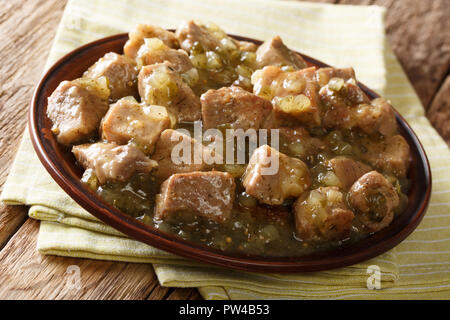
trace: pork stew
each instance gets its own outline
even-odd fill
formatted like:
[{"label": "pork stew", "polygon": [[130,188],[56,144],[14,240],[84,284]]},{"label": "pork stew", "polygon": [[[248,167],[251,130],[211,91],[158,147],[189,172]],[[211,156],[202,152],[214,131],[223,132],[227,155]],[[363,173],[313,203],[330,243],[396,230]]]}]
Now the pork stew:
[{"label": "pork stew", "polygon": [[259,46],[230,37],[216,25],[189,21],[182,23],[174,33],[152,25],[140,25],[130,33],[123,54],[108,53],[87,70],[81,78],[62,82],[48,99],[47,116],[52,121],[52,131],[59,143],[71,149],[83,172],[82,181],[107,202],[129,215],[164,232],[223,251],[266,256],[299,256],[340,247],[355,242],[387,227],[402,213],[408,202],[410,149],[408,143],[398,132],[395,116],[390,102],[382,98],[370,100],[358,85],[353,68],[310,68],[300,55],[288,48],[278,35]]}]

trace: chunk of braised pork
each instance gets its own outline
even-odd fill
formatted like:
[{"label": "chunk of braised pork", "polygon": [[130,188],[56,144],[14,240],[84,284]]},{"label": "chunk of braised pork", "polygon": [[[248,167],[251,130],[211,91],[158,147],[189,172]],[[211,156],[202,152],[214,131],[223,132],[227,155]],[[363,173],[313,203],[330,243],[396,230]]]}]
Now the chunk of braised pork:
[{"label": "chunk of braised pork", "polygon": [[379,133],[385,137],[389,137],[397,133],[397,125],[394,111],[392,107],[384,98],[378,98],[371,101],[369,106],[368,104],[359,105],[355,111],[355,116],[357,123],[357,127],[365,133],[370,134]]},{"label": "chunk of braised pork", "polygon": [[186,173],[196,171],[202,171],[211,170],[215,163],[220,163],[222,160],[220,155],[215,154],[215,150],[205,146],[200,142],[192,138],[188,135],[176,130],[166,129],[161,134],[159,139],[156,144],[154,153],[152,154],[152,158],[160,164],[154,174],[155,176],[163,180],[176,173]]},{"label": "chunk of braised pork", "polygon": [[92,169],[101,185],[109,181],[126,181],[136,172],[147,173],[157,166],[157,162],[147,157],[142,151],[132,144],[126,145],[117,145],[113,143],[105,143],[100,142],[96,143],[73,146],[72,151],[78,162],[86,169]]},{"label": "chunk of braised pork", "polygon": [[223,222],[229,220],[231,215],[235,194],[235,190],[236,186],[233,177],[228,173],[213,171],[207,172],[196,172],[177,174],[171,175],[161,186],[161,192],[156,196],[155,211],[155,218],[159,220],[169,219],[172,214],[182,214],[186,212],[194,213],[217,222]]},{"label": "chunk of braised pork", "polygon": [[196,96],[192,90],[182,79],[169,62],[164,62],[142,67],[138,77],[138,87],[141,98],[147,105],[160,105],[166,107],[170,114],[172,114],[178,122],[187,121],[191,122],[201,119],[201,106],[199,97]]},{"label": "chunk of braised pork", "polygon": [[67,145],[83,142],[89,140],[97,135],[100,122],[102,118],[109,108],[108,100],[109,96],[109,90],[106,78],[94,79],[89,79],[81,78],[71,81],[62,81],[48,99],[47,109],[46,113],[48,117],[52,122],[52,131],[56,136],[59,143]]},{"label": "chunk of braised pork", "polygon": [[144,38],[157,38],[164,42],[164,44],[171,48],[178,48],[178,42],[176,38],[174,33],[166,30],[160,27],[144,24],[139,24],[134,31],[129,32],[129,40],[125,43],[124,48],[124,54],[134,59],[136,56],[139,49],[144,43]]},{"label": "chunk of braised pork", "polygon": [[325,68],[319,68],[316,72],[316,79],[320,87],[327,85],[332,78],[340,78],[346,81],[353,79],[356,84],[356,78],[354,69],[350,67],[351,68],[339,68],[327,67]]},{"label": "chunk of braised pork", "polygon": [[248,165],[242,179],[242,183],[245,188],[246,193],[254,197],[263,203],[271,205],[281,205],[287,199],[297,197],[311,185],[311,180],[308,168],[304,162],[296,158],[290,157],[272,148],[267,145],[263,145],[255,150],[251,157]]},{"label": "chunk of braised pork", "polygon": [[176,31],[176,36],[180,44],[180,47],[190,53],[194,54],[207,51],[224,53],[227,51],[235,51],[256,52],[258,47],[254,43],[246,41],[239,41],[230,37],[219,27],[213,23],[202,24],[198,24],[191,20],[190,21],[186,21],[180,24]]},{"label": "chunk of braised pork", "polygon": [[283,71],[279,66],[267,66],[252,73],[252,83],[254,86],[254,93],[271,101],[275,97],[282,97],[294,95],[297,95],[304,92],[308,83],[315,83],[315,74],[316,68],[314,67],[304,69],[291,72]]},{"label": "chunk of braised pork", "polygon": [[350,188],[356,180],[366,173],[372,170],[371,167],[363,163],[344,156],[339,156],[329,160],[328,165],[337,178],[338,182],[337,186],[341,188],[346,189]]},{"label": "chunk of braised pork", "polygon": [[101,123],[100,129],[102,138],[110,142],[114,142],[118,144],[127,144],[130,140],[137,145],[144,153],[149,154],[153,151],[155,144],[163,130],[170,128],[171,122],[169,116],[165,107],[155,105],[149,106],[139,104],[133,97],[127,97],[119,100],[111,106]]},{"label": "chunk of braised pork", "polygon": [[409,168],[410,160],[410,147],[404,138],[400,135],[396,135],[377,142],[368,142],[365,146],[368,151],[361,154],[361,159],[367,162],[374,167],[386,172],[391,173],[398,176],[405,177]]},{"label": "chunk of braised pork", "polygon": [[[215,34],[211,29],[204,25],[196,24],[193,20],[189,20],[180,24],[175,33],[178,40],[181,48],[189,52],[198,50],[203,51],[216,51],[217,48],[220,47],[220,37],[218,36],[223,36],[223,30],[220,35]],[[220,30],[219,28],[214,28]]]},{"label": "chunk of braised pork", "polygon": [[372,171],[367,173],[357,180],[352,186],[349,193],[349,203],[355,210],[358,218],[370,232],[376,232],[388,226],[392,221],[394,217],[394,211],[399,204],[399,197],[395,189],[389,181],[376,171]]},{"label": "chunk of braised pork", "polygon": [[379,134],[388,137],[396,133],[397,128],[395,116],[393,109],[389,103],[382,98],[375,99],[370,102],[367,97],[359,87],[351,82],[345,82],[340,78],[332,78],[326,86],[322,87],[319,93],[321,100],[324,104],[323,123],[326,128],[352,129],[357,128],[368,135]]},{"label": "chunk of braised pork", "polygon": [[352,226],[352,222],[355,216],[351,209],[346,205],[343,193],[336,187],[321,187],[303,194],[295,201],[294,208],[296,231],[297,235],[303,240],[312,241],[341,240],[349,236]]},{"label": "chunk of braised pork", "polygon": [[[144,44],[140,48],[137,54],[136,59],[139,66],[151,65],[157,63],[161,63],[167,61],[171,63],[175,70],[177,72],[181,74],[190,71],[193,67],[188,55],[184,50],[178,49],[173,49],[164,44],[164,42],[157,38],[151,38],[147,39],[144,39]],[[196,72],[195,68],[192,72]]]},{"label": "chunk of braised pork", "polygon": [[232,86],[223,88],[216,90],[209,90],[201,96],[202,112],[202,117],[204,128],[216,128],[221,125],[226,124],[230,124],[232,128],[240,128],[246,130],[250,128],[259,129],[263,121],[273,109],[270,101],[257,96],[239,87]]},{"label": "chunk of braised pork", "polygon": [[197,24],[192,21],[188,21],[181,24],[176,33],[178,37],[181,47],[188,52],[190,60],[199,73],[199,82],[195,89],[202,93],[209,89],[216,89],[233,85],[242,87],[250,92],[252,88],[250,77],[256,66],[256,46],[249,42],[242,41],[238,41],[230,37],[219,27],[213,23],[203,24]]},{"label": "chunk of braised pork", "polygon": [[281,151],[286,153],[289,155],[297,157],[305,161],[310,156],[315,155],[324,150],[326,146],[324,142],[318,138],[312,137],[306,129],[302,127],[281,127],[279,130]]},{"label": "chunk of braised pork", "polygon": [[275,36],[275,37],[271,39],[266,41],[257,49],[256,53],[257,57],[256,59],[258,67],[262,68],[266,66],[273,65],[281,67],[290,67],[293,69],[299,69],[306,68],[307,64],[301,56],[295,52],[291,50],[284,44],[279,36]]},{"label": "chunk of braised pork", "polygon": [[319,92],[320,99],[324,104],[326,108],[332,111],[339,111],[339,109],[344,108],[354,107],[360,104],[366,103],[370,102],[368,98],[365,94],[354,81],[354,79],[345,80],[342,78],[331,78],[329,82],[324,86],[322,86]]},{"label": "chunk of braised pork", "polygon": [[261,97],[272,101],[273,107],[273,113],[268,118],[264,126],[267,128],[276,128],[282,126],[294,126],[300,123],[306,126],[312,127],[320,125],[321,121],[319,99],[318,92],[319,88],[315,80],[315,68],[308,68],[291,72],[283,71],[280,67],[274,66],[268,66],[256,71],[252,75],[252,81],[254,93]]},{"label": "chunk of braised pork", "polygon": [[111,52],[106,54],[101,58],[84,73],[84,77],[93,79],[102,77],[106,77],[108,80],[108,84],[110,91],[110,100],[115,101],[120,98],[127,96],[133,96],[137,94],[137,77],[138,73],[135,61],[126,56]]}]

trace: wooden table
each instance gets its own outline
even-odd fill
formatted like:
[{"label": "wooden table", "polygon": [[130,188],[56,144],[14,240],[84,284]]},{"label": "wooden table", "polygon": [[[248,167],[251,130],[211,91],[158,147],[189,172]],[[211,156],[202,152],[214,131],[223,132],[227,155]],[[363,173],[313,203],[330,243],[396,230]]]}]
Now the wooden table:
[{"label": "wooden table", "polygon": [[[108,262],[39,255],[36,246],[39,223],[27,217],[27,208],[23,206],[0,206],[0,299],[201,299],[196,289],[177,289],[160,287],[150,264]],[[41,75],[55,32],[63,11],[66,1],[38,0],[2,0],[0,8],[0,33],[2,41],[0,47],[0,189],[5,181],[26,123],[26,113],[33,89]],[[400,60],[424,105],[430,119],[446,141],[450,144],[450,126],[446,126],[450,113],[449,97],[450,93],[450,39],[448,35],[450,28],[450,0],[321,0],[327,2],[349,4],[378,4],[388,8],[386,20],[387,33],[391,46]],[[71,265],[79,266],[81,274],[81,289],[66,284],[72,279]]]}]

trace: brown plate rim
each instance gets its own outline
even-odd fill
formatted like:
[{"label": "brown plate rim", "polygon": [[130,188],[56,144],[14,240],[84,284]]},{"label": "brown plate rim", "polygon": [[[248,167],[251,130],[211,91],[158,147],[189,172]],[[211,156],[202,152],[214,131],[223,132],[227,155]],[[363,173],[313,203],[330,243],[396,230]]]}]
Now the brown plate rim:
[{"label": "brown plate rim", "polygon": [[[430,199],[432,184],[430,165],[423,146],[412,129],[403,117],[395,110],[396,119],[410,145],[413,144],[419,164],[423,167],[423,186],[424,192],[419,202],[408,219],[407,224],[387,238],[380,238],[375,234],[364,240],[364,246],[353,245],[327,253],[297,257],[266,257],[229,253],[207,247],[203,245],[184,240],[174,235],[162,232],[131,217],[104,202],[96,195],[83,186],[81,182],[68,174],[57,160],[51,157],[52,148],[48,140],[48,132],[39,121],[43,115],[38,112],[44,108],[38,104],[45,84],[58,72],[60,67],[84,51],[112,41],[122,40],[125,42],[128,37],[128,33],[122,33],[103,38],[86,44],[65,55],[46,71],[36,87],[30,105],[28,116],[28,126],[33,146],[40,160],[55,182],[73,199],[83,208],[105,223],[125,234],[144,243],[186,258],[223,267],[245,271],[286,273],[318,271],[348,266],[373,258],[393,248],[407,237],[417,226],[424,216]],[[301,53],[307,63],[321,67],[328,67],[329,65]],[[379,96],[363,84],[358,83],[363,90],[372,98]],[[239,40],[250,41],[259,45],[262,41],[234,35],[229,35]]]}]

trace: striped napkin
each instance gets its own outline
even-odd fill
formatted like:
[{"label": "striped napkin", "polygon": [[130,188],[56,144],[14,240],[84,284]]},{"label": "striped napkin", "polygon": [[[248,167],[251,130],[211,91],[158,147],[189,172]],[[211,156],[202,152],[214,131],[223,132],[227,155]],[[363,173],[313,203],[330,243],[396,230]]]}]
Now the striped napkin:
[{"label": "striped napkin", "polygon": [[[64,54],[83,44],[108,35],[129,31],[138,23],[147,23],[173,28],[183,19],[197,19],[203,21],[213,21],[229,33],[260,39],[267,39],[277,34],[292,48],[338,67],[353,66],[359,79],[374,90],[390,99],[395,107],[409,122],[423,143],[429,156],[434,177],[432,198],[427,214],[415,232],[393,250],[366,262],[345,268],[315,273],[282,275],[249,273],[216,268],[189,261],[131,239],[103,223],[81,208],[56,185],[42,166],[33,151],[28,134],[24,135],[0,200],[8,204],[30,205],[29,216],[41,220],[37,250],[44,254],[108,260],[152,263],[161,285],[179,287],[197,287],[204,298],[209,299],[396,299],[450,298],[450,153],[448,147],[426,119],[421,105],[397,60],[386,42],[383,23],[384,9],[376,6],[341,6],[285,1],[230,0],[226,1],[212,0],[78,0],[68,2],[47,63],[47,68]],[[380,290],[368,290],[368,279],[378,267],[381,273]]]}]

